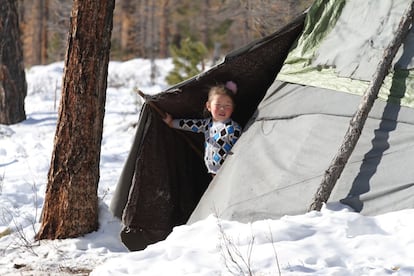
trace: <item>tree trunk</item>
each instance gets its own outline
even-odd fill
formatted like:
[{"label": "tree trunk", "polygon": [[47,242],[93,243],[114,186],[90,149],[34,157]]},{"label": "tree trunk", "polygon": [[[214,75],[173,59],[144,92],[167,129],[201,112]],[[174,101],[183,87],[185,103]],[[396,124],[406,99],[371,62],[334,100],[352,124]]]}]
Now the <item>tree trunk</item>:
[{"label": "tree trunk", "polygon": [[244,27],[244,39],[243,44],[246,44],[252,40],[252,6],[251,1],[253,0],[245,0],[244,7],[245,10],[244,11],[245,16],[242,18]]},{"label": "tree trunk", "polygon": [[75,237],[97,230],[98,226],[98,205],[97,190],[99,179],[99,166],[107,83],[107,79],[114,6],[114,0],[74,0],[69,33],[61,100],[50,169],[48,175],[48,182],[42,216],[42,225],[35,239],[51,239]]},{"label": "tree trunk", "polygon": [[24,102],[27,92],[27,87],[24,68],[22,47],[20,37],[19,25],[17,11],[17,0],[0,0],[0,124],[6,124],[8,125],[20,122],[26,119],[26,116],[24,106]]},{"label": "tree trunk", "polygon": [[201,40],[203,43],[203,44],[207,46],[209,43],[209,28],[211,24],[209,18],[210,20],[209,14],[210,14],[209,10],[211,6],[211,4],[209,0],[204,0],[201,5],[202,6],[201,13],[201,22],[200,26],[201,30]]},{"label": "tree trunk", "polygon": [[121,33],[120,42],[122,58],[125,59],[130,59],[136,57],[136,35],[135,37],[136,31],[135,32],[136,25],[135,2],[129,1],[121,1]]},{"label": "tree trunk", "polygon": [[41,21],[42,19],[41,36],[40,53],[41,61],[40,59],[41,64],[47,64],[48,62],[48,50],[47,52],[48,45],[48,31],[49,11],[49,1],[47,0],[42,0],[43,2],[42,16]]},{"label": "tree trunk", "polygon": [[350,125],[336,156],[335,156],[325,174],[321,183],[308,210],[320,210],[324,202],[327,202],[332,191],[357,143],[369,113],[372,107],[380,89],[384,79],[388,72],[393,59],[402,42],[408,33],[410,25],[413,21],[414,11],[414,1],[412,1],[408,10],[402,18],[396,33],[392,41],[384,52],[383,60],[379,64],[372,80],[361,100],[360,104],[357,111],[351,120]]},{"label": "tree trunk", "polygon": [[148,0],[139,0],[137,6],[137,30],[138,28],[137,35],[137,55],[143,58],[147,58],[149,57],[148,50],[149,40],[150,35],[148,29],[149,31],[149,24],[150,18],[149,16],[150,10],[149,8],[150,4]]},{"label": "tree trunk", "polygon": [[162,0],[160,4],[160,8],[159,23],[159,57],[162,58],[167,58],[169,53],[168,50],[168,38],[170,33],[169,30],[169,25],[171,24],[170,19],[169,4],[169,0]]},{"label": "tree trunk", "polygon": [[49,0],[37,0],[33,1],[20,1],[21,10],[20,11],[20,20],[24,53],[25,64],[30,66],[33,65],[46,64],[48,60],[48,53],[47,49],[48,45],[48,38],[49,4],[50,6]]},{"label": "tree trunk", "polygon": [[30,22],[31,18],[28,11],[32,10],[33,3],[27,3],[22,0],[18,0],[19,14],[19,24],[21,35],[22,46],[24,57],[24,63],[27,67],[32,65],[32,58],[33,54],[32,47],[32,28],[33,22]]},{"label": "tree trunk", "polygon": [[32,59],[32,65],[37,65],[42,64],[41,61],[41,50],[42,40],[43,18],[43,12],[44,0],[35,0],[34,2],[34,6],[32,10],[32,16],[35,18],[32,20],[33,24],[31,26],[33,30],[32,37],[32,42],[31,46],[33,54]]}]

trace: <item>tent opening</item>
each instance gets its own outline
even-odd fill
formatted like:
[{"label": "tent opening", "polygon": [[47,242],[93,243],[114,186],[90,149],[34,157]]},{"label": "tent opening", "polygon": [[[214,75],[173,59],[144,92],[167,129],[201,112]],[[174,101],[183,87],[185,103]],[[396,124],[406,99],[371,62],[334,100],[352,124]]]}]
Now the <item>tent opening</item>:
[{"label": "tent opening", "polygon": [[[141,111],[137,130],[131,150],[118,183],[110,208],[114,215],[122,219],[124,227],[121,233],[122,242],[131,250],[140,250],[151,244],[166,238],[174,226],[185,224],[211,181],[211,176],[207,173],[202,156],[193,147],[200,152],[204,152],[203,135],[171,129],[165,125],[157,112],[149,104],[144,104]],[[163,92],[148,98],[154,105],[178,118],[199,118],[203,116],[203,111],[209,89],[213,85],[231,80],[238,84],[235,109],[232,118],[244,127],[255,113],[257,107],[280,70],[291,46],[302,31],[305,15],[302,15],[273,34],[253,42],[227,55],[221,63],[199,75],[174,86]]]}]

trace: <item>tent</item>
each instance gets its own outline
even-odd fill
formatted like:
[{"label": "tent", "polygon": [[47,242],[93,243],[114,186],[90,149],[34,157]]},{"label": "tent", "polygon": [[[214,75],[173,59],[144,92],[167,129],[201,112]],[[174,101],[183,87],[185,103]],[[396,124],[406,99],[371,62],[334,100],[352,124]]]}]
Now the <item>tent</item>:
[{"label": "tent", "polygon": [[[324,174],[342,141],[343,137],[382,56],[410,2],[405,0],[316,0],[308,12],[273,34],[227,55],[223,62],[208,71],[147,99],[175,117],[201,117],[208,87],[231,79],[240,85],[233,118],[244,127],[243,133],[221,170],[212,181],[206,172],[202,159],[193,147],[203,149],[202,137],[196,134],[180,132],[166,127],[154,109],[146,103],[141,112],[136,136],[110,206],[113,213],[122,219],[125,226],[120,236],[129,249],[138,250],[165,238],[174,226],[198,221],[214,213],[220,218],[245,222],[305,213],[311,202]],[[347,204],[356,211],[369,215],[414,207],[414,170],[410,169],[414,161],[413,59],[414,47],[414,33],[410,32],[399,51],[366,122],[361,136],[328,202]]]}]

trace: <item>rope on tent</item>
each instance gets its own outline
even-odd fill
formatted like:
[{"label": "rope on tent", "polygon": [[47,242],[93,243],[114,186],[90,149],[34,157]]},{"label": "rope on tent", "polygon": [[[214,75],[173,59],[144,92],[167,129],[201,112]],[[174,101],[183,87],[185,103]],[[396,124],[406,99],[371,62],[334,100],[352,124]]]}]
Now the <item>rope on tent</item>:
[{"label": "rope on tent", "polygon": [[359,106],[351,121],[342,143],[336,155],[332,161],[329,167],[325,172],[324,176],[311,204],[308,209],[308,211],[316,210],[320,211],[324,202],[327,202],[332,191],[344,168],[350,157],[357,143],[369,113],[379,92],[381,86],[385,77],[388,73],[389,69],[397,51],[408,33],[410,25],[412,25],[414,16],[414,1],[411,1],[411,4],[401,19],[397,30],[394,37],[384,52],[383,59],[378,65],[373,78],[361,99]]},{"label": "rope on tent", "polygon": [[[148,100],[149,96],[144,93],[140,90],[139,89],[135,91],[144,99],[144,100],[147,104],[157,112],[162,119],[166,118],[166,113],[162,110],[152,101]],[[195,153],[203,159],[204,157],[203,153],[201,152],[185,134],[177,130],[176,129],[176,133],[178,133],[188,144],[195,152]]]}]

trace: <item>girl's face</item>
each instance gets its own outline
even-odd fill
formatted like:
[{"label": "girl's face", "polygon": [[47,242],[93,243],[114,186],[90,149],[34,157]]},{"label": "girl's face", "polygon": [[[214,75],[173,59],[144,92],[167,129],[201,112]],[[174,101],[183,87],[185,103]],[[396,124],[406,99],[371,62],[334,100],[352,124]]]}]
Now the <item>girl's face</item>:
[{"label": "girl's face", "polygon": [[229,96],[225,95],[213,95],[210,100],[206,102],[206,107],[208,111],[212,114],[213,121],[217,121],[222,122],[230,118],[232,114],[234,106],[232,100]]}]

